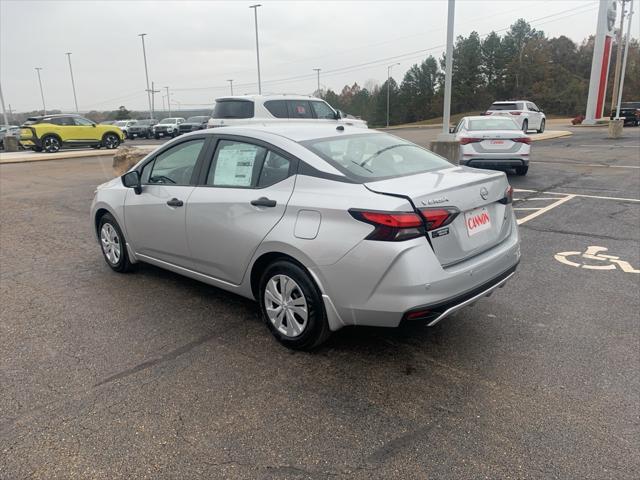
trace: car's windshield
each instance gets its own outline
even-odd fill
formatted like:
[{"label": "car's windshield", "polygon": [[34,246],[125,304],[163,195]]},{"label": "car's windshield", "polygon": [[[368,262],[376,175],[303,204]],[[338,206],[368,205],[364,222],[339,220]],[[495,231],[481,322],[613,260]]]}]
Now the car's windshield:
[{"label": "car's windshield", "polygon": [[125,126],[130,122],[128,121],[116,121],[114,124],[114,125],[119,127],[124,126]]},{"label": "car's windshield", "polygon": [[137,122],[137,125],[145,126],[148,125],[149,125],[153,122],[150,120],[141,120]]},{"label": "car's windshield", "polygon": [[306,147],[323,158],[351,178],[358,181],[367,181],[409,175],[448,167],[452,165],[441,157],[417,145],[387,134],[358,134],[318,139],[302,142]]},{"label": "car's windshield", "polygon": [[512,119],[508,118],[496,118],[488,117],[486,118],[469,120],[468,126],[468,130],[472,131],[483,130],[521,130],[518,126]]},{"label": "car's windshield", "polygon": [[209,118],[206,116],[196,116],[192,117],[189,117],[187,120],[188,123],[200,123],[204,122]]},{"label": "car's windshield", "polygon": [[165,118],[160,121],[159,124],[172,124],[176,123],[176,119],[172,118]]},{"label": "car's windshield", "polygon": [[253,101],[245,100],[217,100],[213,112],[212,117],[216,119],[237,119],[252,118],[254,115],[254,105]]}]

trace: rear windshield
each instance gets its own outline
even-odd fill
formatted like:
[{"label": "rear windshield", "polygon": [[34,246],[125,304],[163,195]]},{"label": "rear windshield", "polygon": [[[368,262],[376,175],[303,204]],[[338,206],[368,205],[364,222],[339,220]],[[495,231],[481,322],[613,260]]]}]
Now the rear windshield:
[{"label": "rear windshield", "polygon": [[483,130],[520,130],[517,124],[512,120],[508,118],[486,117],[488,118],[469,120],[468,130],[472,131]]},{"label": "rear windshield", "polygon": [[303,142],[304,146],[324,159],[353,180],[365,182],[414,174],[444,168],[451,167],[450,163],[443,158],[419,146],[388,134],[359,134],[325,138]]},{"label": "rear windshield", "polygon": [[523,107],[522,103],[493,103],[489,109],[490,110],[521,110],[524,108]]},{"label": "rear windshield", "polygon": [[38,118],[27,118],[23,125],[30,125],[37,124],[42,119]]},{"label": "rear windshield", "polygon": [[212,117],[216,119],[237,119],[252,118],[254,115],[254,102],[247,100],[218,100],[215,105]]}]

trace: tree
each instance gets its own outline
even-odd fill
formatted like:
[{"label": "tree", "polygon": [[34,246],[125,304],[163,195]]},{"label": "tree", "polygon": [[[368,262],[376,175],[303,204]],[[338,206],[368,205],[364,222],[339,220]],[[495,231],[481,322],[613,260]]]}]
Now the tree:
[{"label": "tree", "polygon": [[130,119],[131,117],[131,111],[127,110],[125,106],[120,106],[117,111],[116,116],[116,120],[123,120]]}]

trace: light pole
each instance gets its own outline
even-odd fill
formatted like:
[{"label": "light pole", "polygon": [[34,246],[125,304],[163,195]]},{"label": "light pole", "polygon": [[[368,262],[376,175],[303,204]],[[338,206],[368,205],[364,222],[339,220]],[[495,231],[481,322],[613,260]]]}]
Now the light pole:
[{"label": "light pole", "polygon": [[386,126],[389,127],[390,105],[390,75],[391,69],[395,66],[400,65],[400,63],[399,62],[388,66],[387,69],[388,69],[387,90],[387,107],[386,122]]},{"label": "light pole", "polygon": [[73,92],[76,112],[79,113],[79,110],[77,100],[75,85],[72,67],[71,62],[71,52],[66,52],[65,55],[67,55],[68,59],[70,73]]},{"label": "light pole", "polygon": [[42,84],[41,79],[40,70],[42,70],[42,67],[34,67],[37,72],[41,96],[43,107],[43,115],[46,115],[46,107]]},{"label": "light pole", "polygon": [[229,82],[230,86],[230,92],[231,96],[235,95],[233,93],[233,79],[228,79],[227,81]]},{"label": "light pole", "polygon": [[2,93],[1,84],[0,86],[0,100],[4,122],[5,125],[9,125],[9,123],[5,107],[4,98]]},{"label": "light pole", "polygon": [[171,117],[171,103],[169,90],[169,86],[165,86],[164,88],[166,89],[166,96],[167,100],[168,112],[169,117]]},{"label": "light pole", "polygon": [[622,69],[619,86],[617,102],[616,114],[616,118],[620,118],[620,106],[622,97],[622,93],[624,84],[624,79],[625,75],[628,56],[629,43],[630,39],[631,22],[633,15],[633,9],[634,3],[630,1],[630,10],[628,16],[628,24],[625,43],[623,60],[622,65]]},{"label": "light pole", "polygon": [[142,33],[137,36],[141,37],[142,43],[143,55],[145,71],[146,81],[146,89],[148,96],[149,114],[150,118],[153,118],[153,114],[151,100],[151,92],[149,86],[149,80],[147,63],[145,43],[144,37],[148,34]]},{"label": "light pole", "polygon": [[451,99],[452,68],[453,56],[453,44],[454,24],[455,0],[448,0],[448,11],[447,34],[446,52],[445,73],[444,107],[443,118],[443,128],[442,132],[443,136],[449,136],[450,109]]},{"label": "light pole", "polygon": [[262,6],[260,4],[256,4],[248,7],[254,9],[255,30],[256,44],[257,67],[258,79],[258,93],[261,94],[261,80],[260,65],[259,44],[258,35],[257,12],[257,8]]},{"label": "light pole", "polygon": [[317,93],[319,96],[320,88],[320,73],[321,69],[319,68],[313,68],[314,72],[315,70],[317,74]]},{"label": "light pole", "polygon": [[152,106],[151,110],[152,112],[151,119],[155,119],[155,94],[160,92],[160,90],[155,90],[155,84],[152,80],[151,87],[152,101],[151,106]]}]

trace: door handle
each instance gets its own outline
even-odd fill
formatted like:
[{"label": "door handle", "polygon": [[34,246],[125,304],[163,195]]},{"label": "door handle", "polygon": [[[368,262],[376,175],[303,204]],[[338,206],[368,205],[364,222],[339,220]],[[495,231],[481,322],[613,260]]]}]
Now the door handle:
[{"label": "door handle", "polygon": [[249,203],[254,206],[271,207],[275,207],[277,203],[275,200],[271,200],[265,197],[260,197],[259,199],[253,200]]},{"label": "door handle", "polygon": [[166,204],[172,207],[181,207],[184,205],[183,201],[176,198],[172,198],[172,199],[167,201]]}]

